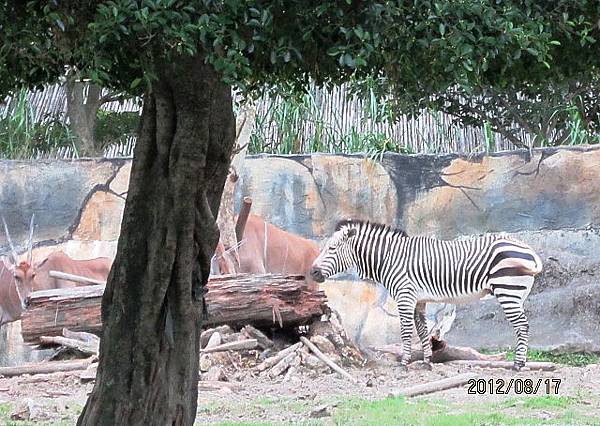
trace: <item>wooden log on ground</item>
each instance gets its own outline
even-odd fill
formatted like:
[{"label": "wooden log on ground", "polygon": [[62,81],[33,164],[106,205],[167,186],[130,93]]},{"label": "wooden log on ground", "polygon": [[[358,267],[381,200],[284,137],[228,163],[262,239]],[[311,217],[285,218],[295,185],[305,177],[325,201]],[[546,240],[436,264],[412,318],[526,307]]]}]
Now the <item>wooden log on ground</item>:
[{"label": "wooden log on ground", "polygon": [[59,345],[68,348],[75,349],[85,354],[92,355],[98,355],[100,340],[96,335],[90,333],[80,332],[73,332],[65,328],[62,331],[63,336],[41,336],[39,341],[43,344]]},{"label": "wooden log on ground", "polygon": [[299,342],[282,350],[276,354],[266,359],[260,364],[256,367],[258,371],[263,371],[275,365],[276,364],[288,355],[296,351],[302,346],[302,342]]},{"label": "wooden log on ground", "polygon": [[[502,361],[506,359],[506,352],[495,354],[483,354],[472,348],[466,347],[452,346],[443,341],[436,341],[432,355],[432,363],[441,363],[459,360],[495,361]],[[402,358],[402,346],[397,343],[392,345],[376,346],[369,348],[376,351],[394,354],[400,359]],[[419,346],[413,346],[411,353],[411,362],[423,360],[423,352],[419,342]]]},{"label": "wooden log on ground", "polygon": [[301,342],[305,344],[315,355],[318,358],[331,368],[333,370],[337,372],[341,375],[351,380],[352,382],[357,383],[357,379],[352,376],[335,363],[328,357],[324,354],[311,342],[305,337],[301,336],[300,338]]},{"label": "wooden log on ground", "polygon": [[[512,361],[496,361],[474,360],[457,360],[449,362],[449,364],[486,368],[495,368],[512,369],[514,365]],[[525,368],[530,370],[553,371],[557,368],[557,364],[550,362],[526,362]]]},{"label": "wooden log on ground", "polygon": [[[244,274],[233,276],[217,276],[209,280],[206,298],[208,309],[208,319],[203,325],[212,326],[224,324],[243,326],[249,324],[259,327],[273,327],[274,310],[278,313],[277,318],[281,318],[284,328],[308,324],[328,311],[325,294],[321,291],[309,288],[303,276],[295,275],[254,275]],[[75,331],[82,331],[100,335],[102,327],[100,309],[104,286],[96,285],[34,292],[29,296],[27,309],[22,313],[22,334],[25,342],[31,344],[40,344],[40,336],[60,336],[63,328]]]},{"label": "wooden log on ground", "polygon": [[269,377],[274,378],[280,375],[287,370],[290,366],[295,365],[299,365],[300,361],[300,357],[296,351],[290,353],[280,361],[272,367],[272,368],[269,372]]},{"label": "wooden log on ground", "polygon": [[474,373],[465,373],[452,377],[431,382],[408,387],[391,393],[394,397],[402,396],[409,397],[433,393],[461,386],[465,384],[471,379],[475,379],[479,376]]},{"label": "wooden log on ground", "polygon": [[72,371],[85,370],[97,357],[91,357],[85,360],[67,361],[57,361],[23,365],[24,366],[10,367],[0,367],[0,376],[9,377],[18,376],[26,374],[48,374],[57,372]]},{"label": "wooden log on ground", "polygon": [[66,338],[61,336],[40,336],[40,342],[44,344],[49,344],[58,345],[69,348],[74,349],[86,354],[91,355],[97,355],[99,346],[81,341],[79,340]]},{"label": "wooden log on ground", "polygon": [[240,389],[240,385],[236,383],[227,382],[221,381],[207,381],[199,380],[198,385],[198,389],[201,390],[212,391],[225,390],[236,391]]},{"label": "wooden log on ground", "polygon": [[209,353],[225,351],[232,350],[249,350],[258,347],[258,343],[256,339],[247,339],[245,340],[235,341],[218,345],[213,347],[208,347],[199,351],[202,353]]},{"label": "wooden log on ground", "polygon": [[264,349],[271,348],[275,343],[270,339],[263,333],[261,331],[250,325],[247,325],[240,331],[249,338],[256,339],[260,347]]}]

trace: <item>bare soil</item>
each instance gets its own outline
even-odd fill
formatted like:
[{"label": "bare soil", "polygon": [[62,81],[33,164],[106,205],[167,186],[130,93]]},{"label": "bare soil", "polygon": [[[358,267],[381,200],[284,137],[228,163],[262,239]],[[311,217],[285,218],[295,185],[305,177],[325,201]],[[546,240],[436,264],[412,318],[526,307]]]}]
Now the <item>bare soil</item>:
[{"label": "bare soil", "polygon": [[[552,372],[529,371],[515,372],[510,370],[469,368],[440,364],[435,364],[432,371],[420,369],[418,364],[411,365],[407,371],[403,371],[392,363],[347,369],[360,383],[354,384],[336,374],[318,373],[311,370],[301,370],[285,379],[281,376],[274,380],[243,368],[230,376],[230,383],[237,385],[238,389],[199,390],[197,424],[209,424],[226,422],[291,423],[327,424],[332,422],[331,415],[335,415],[336,407],[350,400],[363,399],[384,399],[393,391],[412,385],[440,379],[469,371],[476,372],[483,380],[493,379],[528,378],[534,381],[556,378],[562,379],[556,395],[573,397],[574,409],[585,411],[586,416],[600,417],[600,364],[583,367],[562,367]],[[82,384],[78,372],[7,378],[0,378],[0,404],[4,404],[5,417],[0,417],[0,423],[4,424],[18,407],[29,406],[30,420],[36,424],[73,424],[86,401],[87,395],[93,387],[93,383]],[[530,396],[523,394],[515,394],[514,389],[507,395],[490,394],[489,387],[485,394],[469,394],[466,387],[460,387],[417,398],[426,398],[445,401],[470,407]],[[505,412],[518,411],[519,405],[507,406]],[[536,396],[547,395],[543,383]],[[540,410],[540,416],[548,416],[548,411]]]}]

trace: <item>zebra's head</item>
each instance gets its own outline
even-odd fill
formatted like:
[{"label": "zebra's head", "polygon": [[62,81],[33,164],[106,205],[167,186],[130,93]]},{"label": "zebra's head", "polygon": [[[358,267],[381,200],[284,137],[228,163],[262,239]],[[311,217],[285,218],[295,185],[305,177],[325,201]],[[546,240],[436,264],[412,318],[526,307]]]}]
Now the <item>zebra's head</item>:
[{"label": "zebra's head", "polygon": [[357,232],[357,227],[350,220],[339,225],[336,231],[327,241],[316,260],[313,263],[310,270],[310,275],[313,280],[320,283],[324,281],[332,276],[345,271],[352,267],[354,263],[352,253],[352,243]]}]

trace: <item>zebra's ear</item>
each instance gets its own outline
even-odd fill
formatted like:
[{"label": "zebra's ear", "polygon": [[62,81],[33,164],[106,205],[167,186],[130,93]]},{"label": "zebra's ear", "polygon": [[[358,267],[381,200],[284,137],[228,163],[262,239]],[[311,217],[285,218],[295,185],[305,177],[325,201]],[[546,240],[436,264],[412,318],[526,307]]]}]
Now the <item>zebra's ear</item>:
[{"label": "zebra's ear", "polygon": [[350,238],[355,236],[357,231],[356,228],[349,228],[346,232],[346,237],[349,238]]}]

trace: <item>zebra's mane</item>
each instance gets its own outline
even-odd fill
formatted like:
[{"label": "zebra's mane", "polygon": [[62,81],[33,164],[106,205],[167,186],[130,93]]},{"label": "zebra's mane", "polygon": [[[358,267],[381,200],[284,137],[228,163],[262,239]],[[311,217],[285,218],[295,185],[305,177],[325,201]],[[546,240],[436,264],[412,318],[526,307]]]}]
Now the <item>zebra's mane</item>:
[{"label": "zebra's mane", "polygon": [[387,225],[374,222],[367,221],[354,219],[346,219],[340,221],[336,224],[335,231],[339,231],[342,227],[347,226],[355,226],[359,227],[363,226],[393,233],[404,237],[408,237],[408,234],[403,229],[397,228]]}]

